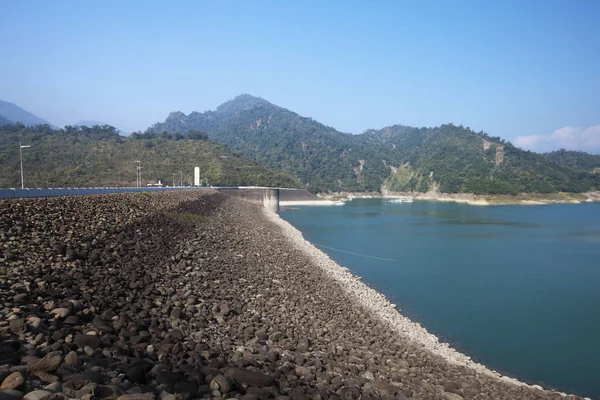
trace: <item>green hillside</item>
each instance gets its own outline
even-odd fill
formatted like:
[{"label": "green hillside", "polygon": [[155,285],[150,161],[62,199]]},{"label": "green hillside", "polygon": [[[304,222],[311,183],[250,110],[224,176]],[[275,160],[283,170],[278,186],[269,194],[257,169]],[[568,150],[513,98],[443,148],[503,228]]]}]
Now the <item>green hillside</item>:
[{"label": "green hillside", "polygon": [[482,132],[477,133],[465,127],[449,124],[433,128],[416,128],[398,125],[376,130],[371,130],[359,135],[346,134],[256,97],[241,95],[211,111],[186,115],[180,112],[171,113],[166,120],[151,127],[148,132],[185,132],[196,130],[207,132],[211,139],[225,144],[233,150],[274,170],[286,171],[314,191],[378,191],[384,188],[396,191],[423,191],[436,190],[448,193],[466,192],[480,194],[550,193],[562,191],[583,192],[600,187],[599,175],[575,170],[555,163],[538,154],[519,149],[499,138],[491,137]]},{"label": "green hillside", "polygon": [[338,132],[311,119],[302,117],[290,111],[274,105],[264,100],[247,95],[243,95],[220,106],[216,110],[203,113],[193,112],[187,116],[182,113],[171,113],[164,123],[155,124],[149,131],[156,132],[186,132],[192,129],[208,132],[211,139],[225,144],[234,151],[254,160],[271,169],[288,171],[315,191],[323,191],[340,187],[350,190],[377,190],[378,186],[360,185],[355,179],[352,168],[354,160],[345,154],[345,150],[351,147],[355,140],[353,136]]},{"label": "green hillside", "polygon": [[569,151],[563,149],[543,154],[545,158],[558,164],[578,171],[600,173],[600,155],[594,155],[580,151]]},{"label": "green hillside", "polygon": [[297,187],[298,183],[283,173],[276,173],[232,153],[226,146],[206,140],[206,136],[196,133],[188,137],[163,134],[150,138],[138,135],[128,139],[120,136],[115,128],[109,126],[81,127],[68,126],[60,130],[55,130],[46,125],[30,127],[18,124],[0,127],[0,187],[16,187],[20,185],[19,167],[19,141],[32,147],[23,150],[25,182],[28,187],[112,186],[136,186],[136,160],[140,160],[142,165],[142,175],[144,183],[155,183],[159,180],[170,186],[174,179],[179,185],[182,170],[185,185],[193,180],[193,167],[200,167],[202,178],[206,178],[211,185],[253,185]]},{"label": "green hillside", "polygon": [[499,138],[490,137],[482,132],[477,133],[461,126],[448,124],[428,129],[408,129],[404,127],[391,127],[378,131],[369,131],[366,135],[375,135],[384,143],[392,144],[395,152],[402,163],[387,184],[388,189],[394,191],[426,191],[435,189],[445,193],[507,194],[528,193],[584,192],[600,186],[600,181],[596,175],[575,171],[550,161],[540,154],[522,150]]}]

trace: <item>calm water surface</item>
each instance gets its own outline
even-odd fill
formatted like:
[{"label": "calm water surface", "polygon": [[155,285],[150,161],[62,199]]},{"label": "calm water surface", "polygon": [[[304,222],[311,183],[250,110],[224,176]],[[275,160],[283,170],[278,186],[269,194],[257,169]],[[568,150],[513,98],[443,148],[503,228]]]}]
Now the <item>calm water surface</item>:
[{"label": "calm water surface", "polygon": [[579,394],[600,398],[600,204],[478,207],[450,203],[422,202],[392,204],[380,199],[354,200],[338,207],[304,207],[299,210],[281,212],[281,216],[297,228],[313,243],[344,250],[397,260],[390,262],[360,257],[322,248],[333,259],[364,279],[366,283],[384,293],[401,308],[402,312],[477,361],[510,376]]}]

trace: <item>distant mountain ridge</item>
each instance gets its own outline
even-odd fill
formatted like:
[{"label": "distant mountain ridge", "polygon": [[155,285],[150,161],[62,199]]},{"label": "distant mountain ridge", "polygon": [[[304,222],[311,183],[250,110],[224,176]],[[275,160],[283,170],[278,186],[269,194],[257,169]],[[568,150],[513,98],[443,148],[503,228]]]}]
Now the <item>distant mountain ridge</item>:
[{"label": "distant mountain ridge", "polygon": [[[114,125],[105,123],[104,122],[89,120],[81,120],[74,124],[74,126],[83,126],[91,128],[91,127],[98,126],[113,126],[114,128]],[[120,134],[124,136],[126,136],[130,133],[128,133],[119,128],[115,127]]]},{"label": "distant mountain ridge", "polygon": [[35,115],[12,103],[0,100],[0,125],[6,125],[10,123],[14,123],[19,122],[27,126],[40,125],[46,124],[54,127],[54,125],[47,121]]},{"label": "distant mountain ridge", "polygon": [[10,121],[1,115],[0,116],[0,126],[12,124],[14,122]]},{"label": "distant mountain ridge", "polygon": [[177,132],[200,131],[208,133],[211,139],[225,144],[233,150],[274,170],[286,171],[314,191],[435,191],[451,193],[499,194],[570,192],[585,192],[600,187],[600,175],[579,171],[547,159],[542,155],[522,150],[503,140],[465,127],[448,124],[433,128],[417,128],[399,125],[369,130],[359,135],[346,134],[257,97],[243,94],[219,106],[213,111],[185,113],[172,112],[164,122],[154,124],[147,132]]},{"label": "distant mountain ridge", "polygon": [[174,133],[177,132],[185,132],[192,130],[208,131],[216,128],[224,120],[232,118],[241,113],[250,111],[258,108],[267,109],[271,108],[285,110],[261,98],[252,96],[247,94],[243,94],[218,106],[215,111],[198,112],[194,111],[187,116],[181,111],[171,112],[163,123],[156,123],[146,131],[157,132],[165,131]]}]

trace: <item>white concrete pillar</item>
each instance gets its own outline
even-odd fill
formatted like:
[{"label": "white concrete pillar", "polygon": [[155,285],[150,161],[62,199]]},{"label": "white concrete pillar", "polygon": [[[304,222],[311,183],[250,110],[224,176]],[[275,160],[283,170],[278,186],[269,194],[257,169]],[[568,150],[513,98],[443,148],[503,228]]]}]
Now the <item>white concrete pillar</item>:
[{"label": "white concrete pillar", "polygon": [[263,207],[268,210],[274,212],[279,212],[279,189],[262,189],[263,193]]}]

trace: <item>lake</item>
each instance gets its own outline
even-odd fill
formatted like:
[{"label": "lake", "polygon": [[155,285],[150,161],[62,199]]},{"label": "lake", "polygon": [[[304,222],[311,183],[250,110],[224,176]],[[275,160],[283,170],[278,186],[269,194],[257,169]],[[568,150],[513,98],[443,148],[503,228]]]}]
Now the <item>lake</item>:
[{"label": "lake", "polygon": [[[334,260],[362,278],[364,282],[381,292],[401,308],[401,312],[476,361],[509,376],[576,394],[600,398],[600,227],[600,204],[477,207],[461,204],[419,201],[393,204],[383,199],[354,199],[343,206],[302,207],[298,210],[280,212],[281,216],[302,232],[305,238],[314,244],[336,249],[320,248]],[[386,258],[394,261],[376,259],[365,256]]]}]

